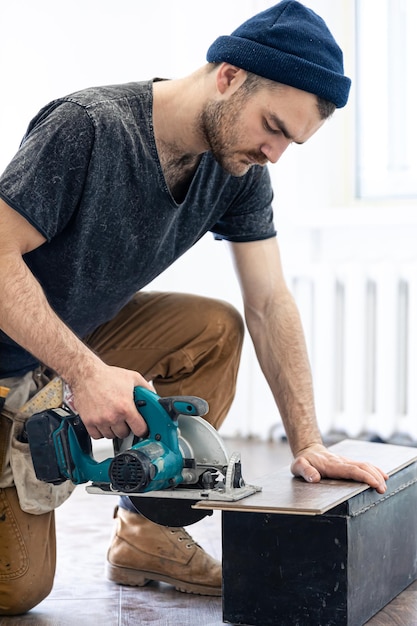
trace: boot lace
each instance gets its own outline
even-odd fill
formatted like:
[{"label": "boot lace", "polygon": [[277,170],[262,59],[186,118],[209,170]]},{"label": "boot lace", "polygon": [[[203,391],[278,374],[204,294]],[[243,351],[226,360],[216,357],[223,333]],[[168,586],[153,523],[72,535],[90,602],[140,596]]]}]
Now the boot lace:
[{"label": "boot lace", "polygon": [[178,535],[177,539],[179,542],[188,541],[185,545],[186,549],[190,549],[194,546],[200,547],[198,543],[194,540],[184,528],[178,527],[171,527],[170,529],[169,527],[169,532],[173,535]]}]

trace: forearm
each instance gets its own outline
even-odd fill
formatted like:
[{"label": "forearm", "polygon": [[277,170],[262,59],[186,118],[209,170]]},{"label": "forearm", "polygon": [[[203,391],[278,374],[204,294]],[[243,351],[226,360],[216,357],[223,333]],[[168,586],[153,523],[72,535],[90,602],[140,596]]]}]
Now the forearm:
[{"label": "forearm", "polygon": [[249,311],[247,315],[248,327],[251,333],[262,369],[274,395],[283,421],[294,458],[291,468],[294,475],[303,477],[307,482],[317,482],[323,478],[332,478],[351,479],[367,483],[381,494],[386,491],[387,474],[378,468],[368,463],[355,461],[333,454],[323,446],[315,416],[312,382],[303,333],[297,309],[289,293],[288,299],[285,295],[272,309],[261,314]]},{"label": "forearm", "polygon": [[7,335],[64,378],[71,387],[80,377],[88,376],[90,371],[99,364],[99,360],[58,317],[50,307],[41,287],[24,262],[22,258],[16,255],[3,255],[1,261],[1,282],[2,296],[0,300],[0,326]]},{"label": "forearm", "polygon": [[313,387],[310,367],[302,328],[297,308],[290,293],[280,296],[279,301],[271,300],[265,309],[260,311],[247,308],[246,313],[247,325],[253,341],[260,365],[273,394],[282,418],[292,452],[296,456],[309,445],[322,442],[315,413]]},{"label": "forearm", "polygon": [[41,287],[22,260],[15,256],[3,254],[0,258],[0,268],[2,295],[0,299],[0,327],[15,341],[60,375],[68,384],[73,392],[75,408],[80,415],[92,437],[126,437],[130,430],[142,437],[147,431],[147,426],[137,410],[133,400],[133,388],[137,385],[151,387],[138,372],[108,366],[91,351],[59,318],[50,307]]},{"label": "forearm", "polygon": [[277,403],[294,457],[291,469],[295,476],[301,476],[309,482],[318,482],[322,477],[352,479],[364,482],[377,489],[380,494],[385,492],[387,475],[379,469],[369,464],[350,460],[333,454],[323,445],[315,414],[312,379],[302,326],[297,308],[283,277],[277,242],[270,239],[264,241],[232,245],[233,255],[244,298],[247,325],[253,341],[259,362]]}]

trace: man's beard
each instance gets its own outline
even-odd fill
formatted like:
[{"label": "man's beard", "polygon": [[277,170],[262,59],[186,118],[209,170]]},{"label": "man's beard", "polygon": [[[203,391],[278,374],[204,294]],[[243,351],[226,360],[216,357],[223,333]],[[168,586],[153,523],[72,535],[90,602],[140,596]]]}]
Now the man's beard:
[{"label": "man's beard", "polygon": [[215,159],[227,172],[234,176],[244,176],[254,163],[264,165],[267,160],[263,154],[258,151],[235,148],[245,145],[245,139],[239,128],[242,110],[245,99],[236,94],[229,101],[221,102],[208,102],[200,114],[198,121],[198,132],[202,135]]}]

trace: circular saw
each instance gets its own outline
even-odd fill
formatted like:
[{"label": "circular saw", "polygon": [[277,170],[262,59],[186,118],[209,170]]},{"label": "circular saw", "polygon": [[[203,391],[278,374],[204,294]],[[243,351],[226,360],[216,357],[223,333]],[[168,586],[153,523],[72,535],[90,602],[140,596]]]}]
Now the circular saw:
[{"label": "circular saw", "polygon": [[37,478],[57,485],[68,479],[75,484],[91,483],[86,489],[91,493],[127,495],[137,510],[153,522],[169,526],[187,526],[212,513],[209,509],[194,509],[193,505],[200,501],[235,501],[259,491],[259,487],[245,484],[242,476],[240,454],[235,452],[229,457],[223,442],[216,430],[202,417],[208,410],[207,401],[194,396],[175,396],[162,398],[146,388],[134,387],[134,400],[137,408],[147,424],[148,432],[145,437],[138,437],[133,434],[126,438],[113,440],[114,456],[99,462],[94,459],[91,440],[80,417],[67,407],[46,410],[31,416],[26,424],[26,433]]}]

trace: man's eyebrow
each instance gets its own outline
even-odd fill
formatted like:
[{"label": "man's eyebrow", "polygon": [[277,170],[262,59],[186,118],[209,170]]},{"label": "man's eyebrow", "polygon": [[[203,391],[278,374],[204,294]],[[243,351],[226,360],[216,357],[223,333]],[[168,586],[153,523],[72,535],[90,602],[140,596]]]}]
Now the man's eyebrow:
[{"label": "man's eyebrow", "polygon": [[305,142],[302,142],[296,141],[289,131],[286,125],[283,120],[280,119],[276,114],[270,113],[269,116],[270,118],[273,122],[279,129],[287,139],[301,146]]}]

